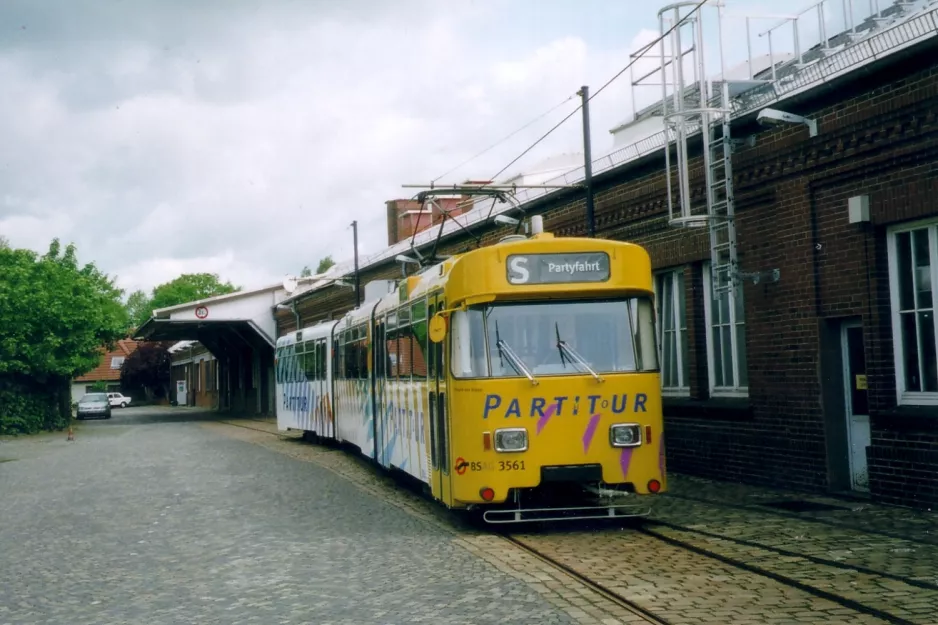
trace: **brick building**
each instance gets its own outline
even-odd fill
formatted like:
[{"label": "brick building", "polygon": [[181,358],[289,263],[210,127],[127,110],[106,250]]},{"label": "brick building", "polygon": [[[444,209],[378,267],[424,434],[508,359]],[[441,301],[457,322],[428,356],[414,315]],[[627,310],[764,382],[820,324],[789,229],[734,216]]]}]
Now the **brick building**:
[{"label": "brick building", "polygon": [[123,339],[116,342],[114,349],[109,351],[102,347],[100,360],[98,366],[87,373],[72,380],[71,389],[71,401],[76,404],[86,393],[91,392],[94,384],[100,382],[105,384],[106,392],[121,392],[120,375],[121,367],[126,358],[136,350],[137,342],[129,339]]},{"label": "brick building", "polygon": [[207,408],[219,408],[221,384],[219,362],[206,346],[196,341],[179,341],[167,350],[171,353],[171,398],[179,405],[195,406]]},{"label": "brick building", "polygon": [[[419,202],[413,199],[394,199],[386,202],[388,245],[392,246],[402,241],[411,239],[415,234],[426,230],[443,222],[444,218],[455,218],[473,209],[473,201],[462,194],[436,196],[437,202],[425,207]],[[468,185],[482,185],[492,182],[468,180],[463,184]]]},{"label": "brick building", "polygon": [[[707,229],[679,229],[668,225],[663,145],[647,137],[594,161],[596,235],[636,242],[648,248],[656,273],[668,463],[672,470],[704,476],[817,491],[869,493],[875,500],[924,507],[938,504],[938,352],[932,295],[938,285],[938,168],[938,3],[920,1],[913,9],[898,9],[887,19],[862,23],[862,37],[839,35],[839,43],[806,68],[784,63],[773,71],[789,70],[790,81],[769,80],[741,95],[732,124],[733,137],[754,137],[754,143],[739,146],[732,158],[740,266],[768,277],[777,269],[779,279],[746,280],[736,292],[714,301],[709,282],[710,243]],[[339,316],[353,305],[353,292],[328,279],[290,298],[292,309],[275,312],[280,334],[320,319]],[[585,236],[583,189],[571,189],[519,193],[526,214],[543,214],[546,229],[558,236]],[[394,257],[408,249],[404,242],[363,261],[361,282],[402,276]],[[818,121],[816,137],[801,124],[766,128],[756,123],[756,112],[769,105]],[[477,245],[460,228],[445,228],[440,253],[456,253]],[[689,181],[694,194],[704,193],[700,146],[692,144]],[[472,229],[489,245],[510,230],[479,219]],[[436,239],[436,228],[415,239],[423,251]],[[576,171],[561,180],[576,180]]]}]

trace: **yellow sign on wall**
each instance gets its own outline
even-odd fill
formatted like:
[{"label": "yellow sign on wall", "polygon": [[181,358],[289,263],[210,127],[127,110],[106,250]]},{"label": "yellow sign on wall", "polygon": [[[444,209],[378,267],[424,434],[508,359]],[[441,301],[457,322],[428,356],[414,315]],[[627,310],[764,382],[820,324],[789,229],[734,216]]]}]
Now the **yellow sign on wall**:
[{"label": "yellow sign on wall", "polygon": [[855,381],[856,389],[861,390],[867,390],[867,375],[855,375]]}]

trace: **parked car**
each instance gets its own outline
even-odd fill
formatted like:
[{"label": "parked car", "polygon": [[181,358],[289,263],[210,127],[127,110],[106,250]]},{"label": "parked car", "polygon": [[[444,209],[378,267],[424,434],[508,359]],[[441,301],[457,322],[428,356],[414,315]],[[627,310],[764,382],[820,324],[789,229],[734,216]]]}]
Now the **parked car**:
[{"label": "parked car", "polygon": [[131,398],[123,395],[118,392],[107,393],[111,407],[117,406],[123,408],[131,403]]},{"label": "parked car", "polygon": [[111,419],[111,406],[107,393],[88,393],[79,400],[77,407],[77,419],[81,420],[88,417],[97,417],[107,419]]}]

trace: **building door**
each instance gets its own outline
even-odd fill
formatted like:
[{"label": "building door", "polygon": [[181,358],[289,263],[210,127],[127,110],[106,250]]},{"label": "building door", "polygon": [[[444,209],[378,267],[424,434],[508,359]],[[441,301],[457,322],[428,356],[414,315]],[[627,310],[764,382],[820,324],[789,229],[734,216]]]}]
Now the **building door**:
[{"label": "building door", "polygon": [[862,327],[859,322],[844,322],[841,332],[841,342],[842,346],[848,453],[852,490],[868,491],[868,471],[866,451],[871,442],[871,438],[865,358]]},{"label": "building door", "polygon": [[177,380],[176,399],[177,405],[184,406],[187,404],[187,397],[186,380]]}]

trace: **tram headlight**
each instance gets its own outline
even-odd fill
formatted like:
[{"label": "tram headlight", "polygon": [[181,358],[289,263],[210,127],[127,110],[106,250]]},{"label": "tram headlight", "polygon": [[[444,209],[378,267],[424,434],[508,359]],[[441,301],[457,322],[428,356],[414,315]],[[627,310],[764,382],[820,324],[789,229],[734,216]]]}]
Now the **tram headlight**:
[{"label": "tram headlight", "polygon": [[641,424],[613,424],[610,428],[610,442],[613,447],[632,447],[641,445]]},{"label": "tram headlight", "polygon": [[504,429],[499,429],[495,431],[495,450],[498,452],[522,452],[527,450],[528,444],[527,430],[523,428],[508,428]]}]

